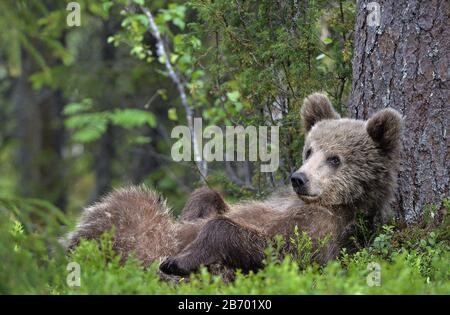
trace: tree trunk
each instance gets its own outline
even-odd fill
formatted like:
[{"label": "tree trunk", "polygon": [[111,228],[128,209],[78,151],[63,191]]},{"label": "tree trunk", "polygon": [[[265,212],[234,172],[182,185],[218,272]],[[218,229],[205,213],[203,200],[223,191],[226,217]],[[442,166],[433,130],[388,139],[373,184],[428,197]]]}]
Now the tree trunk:
[{"label": "tree trunk", "polygon": [[27,197],[37,197],[36,189],[41,181],[39,169],[36,164],[38,163],[37,157],[41,150],[41,144],[40,139],[41,129],[40,110],[35,101],[36,95],[27,79],[31,72],[32,63],[28,55],[22,54],[22,74],[15,81],[13,85],[12,100],[14,104],[17,123],[16,132],[19,143],[17,157],[14,162],[16,166],[20,171],[19,193]]},{"label": "tree trunk", "polygon": [[403,151],[399,176],[399,185],[394,210],[409,221],[418,217],[428,205],[434,204],[443,209],[442,200],[449,195],[450,145],[449,140],[450,104],[449,82],[450,36],[450,2],[446,0],[396,0],[376,1],[379,5],[380,22],[377,27],[375,12],[371,13],[369,1],[358,1],[355,31],[355,47],[353,63],[353,84],[349,107],[350,115],[355,118],[366,119],[382,108],[391,107],[400,111],[404,117]]},{"label": "tree trunk", "polygon": [[[117,130],[113,125],[108,124],[106,132],[102,136],[97,143],[98,145],[94,154],[95,156],[94,169],[96,176],[96,180],[94,192],[91,198],[93,202],[106,193],[111,190],[111,188],[113,177],[113,169],[112,165],[115,155],[115,148],[114,141],[116,136]],[[109,20],[104,22],[100,31],[103,39],[102,44],[103,42],[101,58],[98,62],[104,62],[103,67],[108,68],[115,62],[115,49],[111,44],[107,43],[107,39],[114,34],[114,20]],[[114,102],[113,101],[112,93],[105,93],[101,100],[102,103],[101,110],[108,109],[113,106]],[[111,81],[110,86],[114,86],[110,76],[105,76],[103,79],[106,83]]]},{"label": "tree trunk", "polygon": [[[62,153],[65,133],[61,115],[64,100],[60,91],[43,88],[38,91],[33,90],[28,77],[38,68],[28,53],[22,52],[22,75],[15,80],[12,94],[16,112],[17,124],[17,135],[19,140],[18,157],[15,162],[20,172],[20,182],[19,192],[24,196],[46,199],[64,211],[66,207],[66,183],[64,173],[64,162],[62,158]],[[54,62],[50,59],[49,63]]]}]

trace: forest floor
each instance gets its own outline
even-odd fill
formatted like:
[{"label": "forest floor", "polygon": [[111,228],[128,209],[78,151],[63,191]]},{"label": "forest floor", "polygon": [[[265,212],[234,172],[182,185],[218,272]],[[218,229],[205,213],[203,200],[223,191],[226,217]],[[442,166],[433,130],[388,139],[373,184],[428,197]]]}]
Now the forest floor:
[{"label": "forest floor", "polygon": [[[106,233],[101,242],[83,241],[72,254],[68,255],[57,245],[56,230],[47,225],[44,230],[30,223],[16,211],[6,211],[5,203],[0,202],[0,256],[3,260],[0,275],[0,294],[7,294],[448,294],[450,290],[450,246],[449,203],[446,199],[447,214],[440,220],[440,225],[426,223],[426,219],[414,225],[408,226],[397,224],[383,226],[374,236],[355,242],[361,244],[355,252],[349,253],[344,250],[339,259],[324,266],[318,266],[312,262],[313,252],[310,241],[305,235],[296,235],[296,244],[301,254],[294,258],[290,256],[280,259],[273,246],[266,250],[265,268],[258,272],[245,275],[238,271],[233,282],[224,281],[220,276],[211,275],[205,268],[188,279],[172,282],[161,281],[157,275],[157,263],[145,270],[138,261],[131,258],[123,265],[112,249],[111,237]],[[76,270],[71,262],[77,263],[80,269]],[[79,273],[80,279],[79,284],[76,277]]]}]

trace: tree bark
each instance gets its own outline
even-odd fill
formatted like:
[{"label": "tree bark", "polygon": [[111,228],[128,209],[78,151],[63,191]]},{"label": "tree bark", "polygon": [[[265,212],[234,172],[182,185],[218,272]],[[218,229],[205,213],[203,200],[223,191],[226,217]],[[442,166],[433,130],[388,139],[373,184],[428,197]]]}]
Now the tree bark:
[{"label": "tree bark", "polygon": [[[96,200],[111,190],[112,182],[114,177],[112,164],[116,154],[115,145],[114,141],[117,136],[117,130],[113,125],[108,124],[106,131],[97,142],[97,147],[94,156],[95,154],[94,168],[96,179],[94,192],[92,197],[92,201]],[[110,67],[115,60],[115,49],[111,44],[107,43],[107,39],[114,34],[115,29],[114,20],[107,20],[109,21],[104,21],[100,32],[102,37],[101,60],[97,61],[103,63],[102,67],[106,68]],[[102,105],[100,105],[102,110],[110,108],[114,103],[112,93],[105,93],[101,99]],[[106,76],[102,79],[111,86],[115,86],[110,76]]]},{"label": "tree bark", "polygon": [[394,210],[408,221],[416,219],[428,205],[435,204],[443,211],[442,200],[449,195],[450,145],[449,139],[450,99],[449,87],[450,31],[450,2],[446,0],[395,0],[377,1],[380,9],[380,26],[373,25],[373,20],[368,20],[371,14],[367,6],[370,0],[357,2],[357,16],[355,30],[355,46],[353,64],[353,80],[352,91],[348,108],[352,117],[365,120],[381,108],[391,107],[400,111],[404,118],[403,149],[398,184],[397,199],[394,205]]},{"label": "tree bark", "polygon": [[[17,122],[16,134],[19,140],[18,157],[15,163],[20,171],[19,191],[22,196],[46,199],[64,211],[66,207],[66,184],[62,154],[64,143],[65,132],[61,115],[64,102],[61,91],[45,87],[36,92],[32,87],[28,77],[38,68],[28,53],[22,52],[22,75],[15,80],[12,94]],[[56,62],[49,57],[49,64]]]},{"label": "tree bark", "polygon": [[180,96],[181,103],[184,108],[187,122],[191,135],[191,139],[194,155],[194,160],[196,163],[200,176],[200,181],[204,183],[206,182],[206,177],[208,173],[208,162],[202,158],[202,149],[198,143],[201,136],[197,134],[194,124],[195,115],[194,111],[189,104],[184,84],[175,68],[172,65],[170,61],[170,54],[167,49],[154,19],[153,15],[149,9],[141,5],[140,8],[147,17],[150,27],[149,29],[157,43],[157,51],[159,56],[164,57],[164,62],[168,75],[176,86],[177,89]]}]

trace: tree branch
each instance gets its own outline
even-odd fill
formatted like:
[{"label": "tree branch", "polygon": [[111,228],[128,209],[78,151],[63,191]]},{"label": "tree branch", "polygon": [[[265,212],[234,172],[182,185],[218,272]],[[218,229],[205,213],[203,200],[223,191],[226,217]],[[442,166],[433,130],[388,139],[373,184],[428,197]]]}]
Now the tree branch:
[{"label": "tree branch", "polygon": [[165,66],[168,72],[169,76],[176,86],[181,100],[182,106],[184,107],[189,130],[191,134],[191,140],[194,150],[194,155],[197,167],[200,173],[202,182],[205,182],[205,178],[207,175],[207,162],[202,159],[201,149],[198,144],[196,131],[194,128],[194,123],[193,111],[188,102],[184,86],[175,70],[170,62],[170,55],[167,48],[165,47],[164,42],[150,10],[146,7],[140,6],[140,8],[147,18],[148,19],[151,33],[157,42],[157,52],[159,56],[163,57]]}]

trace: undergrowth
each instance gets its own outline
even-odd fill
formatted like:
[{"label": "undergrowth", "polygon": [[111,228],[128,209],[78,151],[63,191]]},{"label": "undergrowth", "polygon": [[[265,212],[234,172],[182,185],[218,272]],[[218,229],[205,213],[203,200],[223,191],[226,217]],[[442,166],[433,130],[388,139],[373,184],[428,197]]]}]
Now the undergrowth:
[{"label": "undergrowth", "polygon": [[[203,267],[199,273],[190,276],[189,281],[169,282],[160,281],[156,274],[158,266],[154,264],[144,271],[140,262],[130,257],[125,264],[120,264],[120,257],[113,252],[110,232],[106,233],[99,243],[94,241],[83,241],[72,254],[66,255],[56,240],[56,229],[43,226],[35,228],[27,221],[29,217],[19,217],[16,211],[7,211],[0,199],[0,294],[7,294],[446,294],[450,293],[450,252],[448,215],[444,216],[439,225],[417,224],[408,226],[386,225],[373,237],[366,236],[368,244],[351,253],[344,249],[339,259],[324,266],[313,264],[314,248],[308,236],[297,231],[291,241],[299,250],[295,258],[288,255],[281,259],[275,253],[276,249],[270,246],[266,251],[265,268],[258,272],[245,275],[238,271],[234,282],[224,283],[220,276],[213,276]],[[71,262],[77,263],[80,267],[80,286],[69,286],[67,280],[73,280],[76,273]],[[60,223],[60,217],[54,214],[53,219]]]}]

